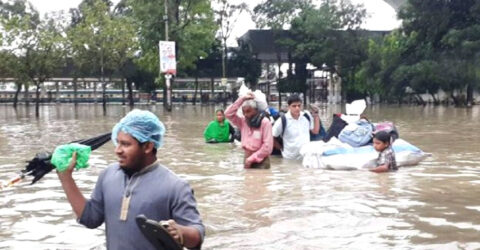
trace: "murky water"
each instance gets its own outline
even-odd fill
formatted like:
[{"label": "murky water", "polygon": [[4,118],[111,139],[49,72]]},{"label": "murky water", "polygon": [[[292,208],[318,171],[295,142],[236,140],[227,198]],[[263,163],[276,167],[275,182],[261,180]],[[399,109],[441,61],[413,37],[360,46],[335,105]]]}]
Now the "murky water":
[{"label": "murky water", "polygon": [[[375,174],[365,171],[328,171],[302,168],[301,163],[274,158],[270,170],[244,170],[242,166],[242,150],[232,144],[208,145],[203,142],[202,134],[204,127],[213,117],[214,107],[177,106],[170,115],[159,106],[152,109],[167,126],[166,146],[159,151],[161,162],[189,181],[195,191],[200,211],[207,229],[207,234],[204,249],[443,249],[480,249],[480,149],[480,107],[465,109],[441,107],[415,107],[375,106],[368,108],[367,115],[372,121],[388,120],[396,122],[401,137],[434,155],[416,167],[402,168],[397,173]],[[104,227],[90,231],[77,224],[56,175],[50,174],[37,184],[32,186],[25,182],[11,189],[0,191],[0,248],[13,249],[79,249],[104,248]],[[55,145],[107,132],[129,109],[119,106],[109,107],[107,116],[103,116],[101,106],[42,106],[42,117],[36,120],[33,115],[34,109],[19,108],[16,112],[9,106],[0,106],[0,180],[8,180],[24,167],[23,162],[31,158],[36,152],[53,149]],[[100,171],[116,160],[110,143],[92,153],[91,168],[74,173],[78,184],[88,197]],[[332,113],[341,111],[340,106],[331,106],[323,111],[322,119],[328,124]]]}]

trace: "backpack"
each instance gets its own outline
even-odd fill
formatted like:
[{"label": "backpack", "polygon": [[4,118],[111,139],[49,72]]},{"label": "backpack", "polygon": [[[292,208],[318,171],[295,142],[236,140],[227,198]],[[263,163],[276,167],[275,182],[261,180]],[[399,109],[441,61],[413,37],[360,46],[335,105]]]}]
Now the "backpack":
[{"label": "backpack", "polygon": [[[320,124],[320,129],[319,134],[312,134],[309,130],[310,136],[310,141],[316,141],[320,140],[326,135],[326,131],[322,124]],[[279,137],[276,137],[275,140],[277,140],[283,147],[283,140],[282,138],[284,134],[287,123],[287,120],[284,113],[280,117],[282,124],[282,131]],[[274,148],[272,154],[273,155],[281,155],[281,152],[278,150]],[[306,113],[303,114],[303,116],[308,120],[309,124],[311,120],[309,115]]]},{"label": "backpack", "polygon": [[356,125],[349,126],[344,128],[338,136],[338,139],[342,142],[346,143],[353,147],[360,147],[365,145],[369,143],[372,139],[372,133],[374,130],[374,126],[369,122],[363,119],[361,119],[354,124]]}]

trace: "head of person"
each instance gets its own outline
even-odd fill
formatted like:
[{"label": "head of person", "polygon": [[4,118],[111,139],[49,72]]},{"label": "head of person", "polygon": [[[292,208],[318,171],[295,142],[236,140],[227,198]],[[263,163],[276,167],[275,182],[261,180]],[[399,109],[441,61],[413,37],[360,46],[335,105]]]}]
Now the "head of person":
[{"label": "head of person", "polygon": [[300,113],[302,109],[302,102],[301,98],[297,95],[290,95],[287,101],[288,107],[288,108],[292,117],[299,117]]},{"label": "head of person", "polygon": [[215,111],[216,115],[216,119],[219,123],[223,123],[225,119],[224,111],[223,109],[219,109]]},{"label": "head of person", "polygon": [[251,120],[253,118],[258,114],[258,110],[257,103],[253,100],[248,100],[244,102],[242,106],[242,111],[244,115],[247,120]]},{"label": "head of person", "polygon": [[390,146],[391,142],[391,134],[385,131],[377,131],[379,132],[375,133],[373,140],[373,145],[376,151],[381,152]]},{"label": "head of person", "polygon": [[130,112],[115,125],[112,131],[112,141],[115,146],[115,152],[119,161],[120,167],[127,170],[138,170],[152,163],[156,160],[156,150],[162,146],[165,131],[165,127],[155,114],[148,111],[135,109]]}]

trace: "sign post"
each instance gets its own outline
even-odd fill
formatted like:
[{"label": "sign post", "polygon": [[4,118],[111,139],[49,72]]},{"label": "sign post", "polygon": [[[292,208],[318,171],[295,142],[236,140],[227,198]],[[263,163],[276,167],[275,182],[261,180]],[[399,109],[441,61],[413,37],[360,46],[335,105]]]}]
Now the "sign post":
[{"label": "sign post", "polygon": [[176,75],[176,63],[175,46],[175,42],[171,41],[159,41],[160,64],[160,72],[165,74],[166,86],[167,93],[166,100],[166,107],[168,111],[171,111],[172,104],[171,99],[172,101],[171,79],[173,75]]}]

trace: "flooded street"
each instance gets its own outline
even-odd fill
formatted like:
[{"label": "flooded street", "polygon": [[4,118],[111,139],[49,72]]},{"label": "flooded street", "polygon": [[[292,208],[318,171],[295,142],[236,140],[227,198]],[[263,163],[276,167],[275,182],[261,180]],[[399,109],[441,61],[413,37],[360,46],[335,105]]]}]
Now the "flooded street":
[{"label": "flooded street", "polygon": [[[480,249],[480,149],[480,106],[467,109],[449,107],[373,106],[367,108],[366,115],[373,122],[387,120],[395,123],[402,138],[433,155],[418,166],[403,168],[394,173],[376,174],[365,171],[333,171],[302,168],[301,162],[273,158],[271,170],[243,170],[241,148],[232,144],[204,144],[203,130],[214,115],[214,106],[175,106],[172,113],[165,113],[161,105],[149,109],[157,114],[167,128],[165,143],[158,153],[161,162],[182,177],[188,180],[193,188],[207,232],[202,249]],[[66,199],[56,174],[50,173],[36,185],[28,185],[28,181],[0,192],[0,249],[104,249],[104,227],[92,231],[77,224],[70,206]],[[34,118],[34,106],[27,110],[23,105],[16,111],[9,106],[0,106],[0,181],[6,181],[15,176],[37,152],[52,150],[57,145],[78,139],[88,138],[111,130],[113,125],[130,110],[121,106],[109,106],[107,116],[103,116],[101,106],[81,105],[76,108],[69,105],[41,107],[41,119]],[[85,195],[89,197],[100,172],[116,159],[111,142],[93,152],[89,168],[75,172],[74,177]],[[333,114],[342,111],[340,106],[330,106],[322,112],[322,121],[329,125]]]}]

